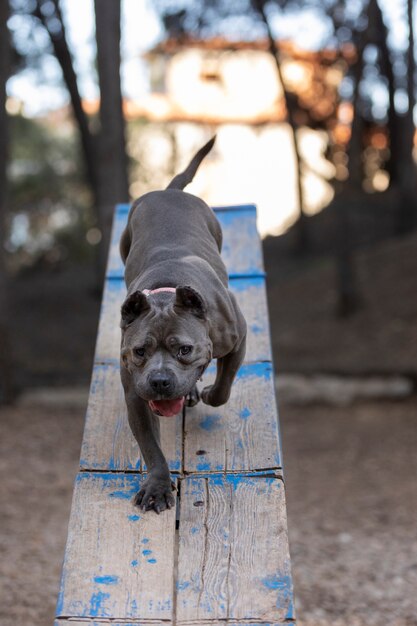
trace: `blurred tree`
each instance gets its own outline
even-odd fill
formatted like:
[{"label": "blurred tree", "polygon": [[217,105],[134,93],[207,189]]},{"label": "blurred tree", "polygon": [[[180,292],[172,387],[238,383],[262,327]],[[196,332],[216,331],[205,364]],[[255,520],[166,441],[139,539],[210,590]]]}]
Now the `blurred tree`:
[{"label": "blurred tree", "polygon": [[[336,174],[334,182],[335,198],[332,203],[336,232],[334,247],[338,269],[339,313],[346,314],[353,312],[359,300],[351,257],[352,248],[365,241],[370,243],[379,231],[384,232],[384,224],[391,223],[390,236],[415,228],[417,223],[416,169],[413,155],[415,127],[413,119],[415,104],[415,71],[413,17],[413,1],[409,0],[404,4],[403,22],[408,26],[409,36],[403,46],[389,47],[389,32],[378,0],[362,0],[352,3],[340,0],[236,0],[232,3],[222,0],[199,0],[189,5],[171,0],[155,0],[167,33],[185,46],[188,40],[223,36],[227,39],[254,40],[267,36],[284,91],[284,97],[296,155],[301,228],[296,223],[297,239],[303,246],[311,242],[310,221],[303,217],[302,173],[307,164],[302,162],[297,145],[297,124],[325,128],[329,138],[328,158],[334,163]],[[318,123],[314,110],[308,110],[297,93],[290,90],[282,79],[280,47],[274,36],[284,15],[295,17],[307,10],[314,11],[325,26],[321,42],[322,49],[327,46],[339,52],[344,66],[345,75],[340,85],[339,100],[329,116]],[[365,238],[360,226],[364,214],[373,216],[373,228],[368,228]],[[346,104],[345,110],[352,112],[352,123],[340,122],[338,112]],[[323,247],[329,248],[329,243],[325,241]]]},{"label": "blurred tree", "polygon": [[[114,203],[128,200],[127,160],[125,148],[124,127],[120,81],[120,0],[111,1],[103,0],[96,3],[97,60],[101,98],[100,103],[100,128],[98,132],[84,111],[71,52],[67,39],[64,17],[59,0],[11,0],[14,15],[18,16],[27,22],[20,21],[14,33],[14,58],[16,70],[26,67],[41,67],[42,60],[51,49],[60,66],[65,87],[68,91],[75,120],[79,131],[83,156],[85,165],[84,169],[92,194],[96,218],[101,231],[100,258],[100,275],[104,270],[111,225]],[[47,40],[32,34],[38,32],[41,27],[47,34]],[[23,24],[28,35],[28,41],[22,42]],[[101,286],[101,275],[98,282]]]},{"label": "blurred tree", "polygon": [[73,112],[80,134],[87,176],[97,205],[97,154],[94,136],[90,130],[87,116],[83,108],[72,57],[67,41],[65,25],[61,9],[58,0],[37,0],[32,13],[41,23],[46,30],[52,45],[55,56],[61,68],[64,81],[69,93]]},{"label": "blurred tree", "polygon": [[10,339],[8,329],[8,282],[5,267],[5,249],[6,203],[6,174],[8,143],[8,131],[6,105],[6,82],[9,77],[10,67],[9,63],[10,57],[10,44],[7,23],[9,15],[8,1],[4,0],[0,4],[0,295],[0,404],[10,402],[13,397],[12,372],[12,354],[10,348]]},{"label": "blurred tree", "polygon": [[282,73],[281,66],[280,52],[275,40],[265,7],[266,3],[265,0],[253,0],[252,3],[261,18],[267,33],[269,45],[269,51],[274,59],[280,84],[282,88],[284,97],[288,123],[290,127],[294,154],[296,166],[297,200],[299,216],[296,225],[296,244],[298,252],[306,252],[309,246],[304,201],[302,178],[302,162],[297,133],[297,127],[293,102]]},{"label": "blurred tree", "polygon": [[[88,243],[89,233],[95,232],[96,219],[91,203],[91,194],[79,164],[78,144],[70,113],[61,112],[56,119],[33,119],[17,114],[9,116],[10,138],[8,177],[10,191],[8,204],[11,215],[11,232],[8,242],[8,250],[12,253],[9,258],[10,271],[36,266],[60,267],[67,261],[74,263],[93,262],[96,250]],[[66,232],[65,241],[61,237]]]},{"label": "blurred tree", "polygon": [[125,126],[123,114],[120,74],[120,16],[121,9],[120,0],[95,0],[97,55],[100,91],[100,119],[101,127],[99,139],[99,216],[104,245],[101,250],[107,251],[114,208],[116,203],[127,202],[129,198],[129,190],[127,174],[127,160],[125,144]]}]

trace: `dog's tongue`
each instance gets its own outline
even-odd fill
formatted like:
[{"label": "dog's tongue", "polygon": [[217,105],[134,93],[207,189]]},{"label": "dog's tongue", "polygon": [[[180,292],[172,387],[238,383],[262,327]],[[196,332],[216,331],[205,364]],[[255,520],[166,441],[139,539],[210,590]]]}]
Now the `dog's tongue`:
[{"label": "dog's tongue", "polygon": [[185,400],[185,396],[175,399],[167,400],[149,401],[149,405],[152,411],[157,414],[163,416],[168,417],[172,417],[176,415],[181,411]]}]

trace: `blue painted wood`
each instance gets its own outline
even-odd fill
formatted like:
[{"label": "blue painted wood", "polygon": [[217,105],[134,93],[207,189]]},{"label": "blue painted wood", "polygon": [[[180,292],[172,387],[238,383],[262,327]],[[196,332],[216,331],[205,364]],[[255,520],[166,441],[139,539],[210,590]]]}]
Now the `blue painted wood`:
[{"label": "blue painted wood", "polygon": [[[241,276],[264,275],[262,252],[256,226],[256,207],[252,205],[244,205],[230,208],[222,207],[216,210],[216,214],[220,222],[223,232],[223,245],[222,256],[228,270],[229,276]],[[113,228],[107,272],[107,278],[122,278],[124,274],[124,267],[118,251],[120,237],[127,221],[128,205],[120,205],[115,217]]]},{"label": "blue painted wood", "polygon": [[[281,467],[277,411],[274,393],[274,374],[271,362],[259,362],[241,366],[228,404],[222,407],[213,408],[202,403],[192,409],[188,409],[185,418],[185,429],[187,436],[183,436],[183,419],[181,414],[173,418],[161,418],[162,445],[170,470],[176,473],[184,471],[188,473],[215,472],[250,472],[270,469],[275,470]],[[127,415],[117,362],[109,362],[94,367],[81,452],[80,469],[92,471],[146,471],[146,466],[141,464],[139,451],[128,424]],[[201,388],[214,379],[215,363],[206,372]]]},{"label": "blue painted wood", "polygon": [[[85,426],[81,450],[80,465],[81,470],[98,471],[102,470],[119,472],[128,471],[138,472],[146,472],[146,466],[141,460],[139,449],[129,427],[123,390],[120,379],[119,364],[118,359],[95,365],[92,376],[89,402],[86,415]],[[164,451],[171,472],[180,472],[182,468],[182,414],[172,418],[161,420],[161,433]]]},{"label": "blue painted wood", "polygon": [[56,612],[56,617],[65,617],[97,619],[154,620],[171,620],[173,616],[173,587],[175,510],[166,511],[163,516],[145,515],[133,505],[132,500],[143,482],[143,477],[135,474],[81,472],[76,479],[66,552]]},{"label": "blue painted wood", "polygon": [[[223,472],[249,472],[255,470],[280,469],[282,464],[279,439],[278,420],[274,390],[274,374],[271,362],[244,364],[238,372],[229,402],[225,406],[213,407],[201,403],[186,412],[185,425],[186,436],[184,442],[184,470],[188,473]],[[215,364],[207,370],[203,386],[214,381]]]},{"label": "blue painted wood", "polygon": [[[211,623],[214,626],[290,626],[294,626],[294,622],[292,621],[281,622],[249,621],[251,622],[241,621],[237,622],[223,621],[221,623],[217,622],[204,622],[203,626],[210,626]],[[106,626],[106,622],[91,620],[74,621],[74,620],[69,621],[65,619],[59,619],[54,622],[54,626]],[[145,623],[141,621],[127,622],[113,621],[112,619],[111,623],[107,622],[107,624],[111,624],[111,626],[150,626],[149,622]],[[152,621],[151,626],[171,626],[172,622],[168,622],[164,620],[163,622],[158,622]],[[177,626],[181,626],[182,625],[177,623]]]},{"label": "blue painted wood", "polygon": [[[123,204],[117,208],[112,235],[107,276],[101,312],[92,383],[81,457],[81,471],[77,478],[70,524],[56,626],[97,626],[110,619],[114,626],[181,624],[180,615],[174,616],[172,590],[177,589],[177,608],[183,599],[181,581],[167,583],[166,572],[174,575],[173,550],[175,511],[156,516],[149,514],[145,516],[132,507],[131,499],[143,477],[137,446],[128,427],[118,368],[120,333],[118,326],[120,306],[125,294],[122,265],[118,249],[120,235],[126,222],[129,206]],[[239,491],[239,496],[231,508],[227,505],[224,512],[226,521],[231,510],[241,509],[236,521],[245,545],[252,546],[245,535],[247,510],[258,502],[243,487],[276,486],[282,462],[280,448],[261,246],[256,229],[256,209],[252,204],[232,207],[214,207],[224,232],[223,257],[229,272],[230,284],[246,317],[248,325],[248,348],[245,363],[238,373],[231,401],[224,407],[213,409],[202,404],[186,411],[184,436],[181,416],[162,425],[162,440],[169,449],[167,456],[170,468],[184,484],[205,479],[219,498],[220,510],[232,494]],[[249,568],[245,581],[253,575],[269,600],[250,616],[243,609],[220,619],[227,626],[257,626],[281,626],[294,620],[290,566],[286,536],[285,504],[279,504],[276,493],[267,498],[256,514],[254,528],[274,528],[269,538],[258,539],[269,556],[258,562],[258,551],[254,550],[253,563],[255,569]],[[166,546],[157,556],[145,553],[149,548],[142,546],[140,567],[138,558],[127,559],[142,537]],[[193,614],[186,626],[219,626],[214,615],[196,620]],[[255,577],[255,570],[263,572],[264,563],[278,546],[285,558],[272,556],[273,571]],[[191,539],[186,518],[182,517],[180,528],[185,546]],[[275,595],[278,613],[271,612],[270,598]],[[206,372],[204,386],[214,375],[213,366]],[[201,593],[205,593],[208,577],[205,571]],[[155,577],[157,562],[165,566]],[[208,535],[206,547],[218,537]],[[236,548],[239,552],[240,538],[236,536]],[[245,593],[237,601],[245,604]],[[200,555],[190,553],[191,561]],[[212,521],[209,517],[205,522],[208,528]],[[217,564],[213,562],[215,579]],[[191,505],[192,511],[202,511]]]},{"label": "blue painted wood", "polygon": [[285,526],[285,498],[283,481],[276,477],[251,477],[239,475],[208,475],[204,477],[187,477],[181,484],[181,514],[177,589],[177,623],[208,620],[255,621],[261,614],[267,622],[289,620],[294,618],[291,571],[288,556],[288,539],[282,531]]}]

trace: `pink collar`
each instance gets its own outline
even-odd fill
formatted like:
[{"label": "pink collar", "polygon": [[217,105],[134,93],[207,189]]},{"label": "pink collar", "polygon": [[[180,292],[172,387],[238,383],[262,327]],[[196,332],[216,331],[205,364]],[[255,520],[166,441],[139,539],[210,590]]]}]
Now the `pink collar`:
[{"label": "pink collar", "polygon": [[164,292],[169,292],[174,293],[176,292],[176,288],[168,287],[160,287],[162,288],[153,289],[155,290],[144,289],[143,292],[147,297],[150,295],[157,293]]}]

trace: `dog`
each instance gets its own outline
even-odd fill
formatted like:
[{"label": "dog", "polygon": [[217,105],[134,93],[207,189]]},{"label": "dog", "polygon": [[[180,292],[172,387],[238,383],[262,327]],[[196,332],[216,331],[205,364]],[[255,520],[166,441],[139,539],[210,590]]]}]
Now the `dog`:
[{"label": "dog", "polygon": [[166,460],[160,446],[160,417],[170,418],[182,411],[184,404],[194,406],[200,399],[196,384],[213,358],[218,360],[215,382],[201,391],[201,401],[212,406],[220,406],[228,401],[235,376],[244,358],[246,339],[246,323],[233,294],[228,288],[228,275],[221,257],[222,233],[220,225],[212,209],[201,199],[182,190],[191,182],[201,162],[210,151],[215,141],[214,137],[197,152],[185,170],[174,178],[165,190],[147,193],[136,200],[130,209],[127,225],[120,239],[120,253],[125,266],[126,298],[121,308],[121,342],[120,367],[130,427],[146,463],[148,476],[133,502],[144,511],[153,510],[158,513],[174,505],[173,489]]}]

